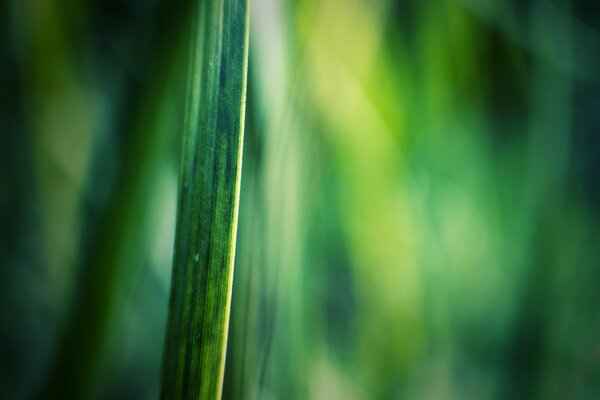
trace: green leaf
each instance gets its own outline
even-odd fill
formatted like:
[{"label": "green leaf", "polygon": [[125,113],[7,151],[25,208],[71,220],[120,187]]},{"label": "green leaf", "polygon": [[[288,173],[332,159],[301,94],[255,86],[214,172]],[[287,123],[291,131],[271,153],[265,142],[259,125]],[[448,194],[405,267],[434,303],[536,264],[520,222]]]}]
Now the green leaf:
[{"label": "green leaf", "polygon": [[240,182],[247,67],[248,19],[247,0],[200,1],[196,20],[190,77],[180,181],[180,191],[169,316],[163,363],[161,397],[165,399],[184,398],[220,398],[224,371],[232,282]]}]

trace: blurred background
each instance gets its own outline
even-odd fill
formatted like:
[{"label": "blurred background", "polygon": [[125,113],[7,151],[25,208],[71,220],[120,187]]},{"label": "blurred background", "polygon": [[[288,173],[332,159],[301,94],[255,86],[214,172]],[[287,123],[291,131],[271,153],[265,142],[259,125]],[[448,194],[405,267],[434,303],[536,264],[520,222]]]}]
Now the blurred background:
[{"label": "blurred background", "polygon": [[[238,243],[224,393],[225,399],[597,399],[600,391],[600,7],[594,1],[574,0],[250,0],[250,57]],[[193,1],[183,0],[8,0],[0,3],[0,398],[157,399],[169,293]]]}]

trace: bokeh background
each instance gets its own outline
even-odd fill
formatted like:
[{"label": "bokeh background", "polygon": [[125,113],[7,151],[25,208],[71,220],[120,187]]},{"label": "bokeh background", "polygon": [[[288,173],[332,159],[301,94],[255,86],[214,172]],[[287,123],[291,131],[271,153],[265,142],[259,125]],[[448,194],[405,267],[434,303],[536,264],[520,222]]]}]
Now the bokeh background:
[{"label": "bokeh background", "polygon": [[[574,0],[250,0],[250,59],[238,244],[224,394],[225,399],[597,399],[600,392],[600,7],[594,1]],[[0,3],[0,398],[157,399],[168,302],[193,1],[184,0],[8,0]]]}]

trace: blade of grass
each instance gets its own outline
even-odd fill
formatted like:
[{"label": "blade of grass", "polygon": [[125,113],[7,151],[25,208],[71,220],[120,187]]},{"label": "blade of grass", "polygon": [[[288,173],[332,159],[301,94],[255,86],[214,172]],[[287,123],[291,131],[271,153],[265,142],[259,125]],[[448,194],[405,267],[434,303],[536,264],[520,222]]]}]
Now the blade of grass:
[{"label": "blade of grass", "polygon": [[247,0],[213,0],[199,2],[192,55],[180,182],[180,192],[169,316],[163,362],[161,397],[165,399],[182,398],[220,398],[223,378],[230,306],[240,181],[247,66],[248,23]]}]

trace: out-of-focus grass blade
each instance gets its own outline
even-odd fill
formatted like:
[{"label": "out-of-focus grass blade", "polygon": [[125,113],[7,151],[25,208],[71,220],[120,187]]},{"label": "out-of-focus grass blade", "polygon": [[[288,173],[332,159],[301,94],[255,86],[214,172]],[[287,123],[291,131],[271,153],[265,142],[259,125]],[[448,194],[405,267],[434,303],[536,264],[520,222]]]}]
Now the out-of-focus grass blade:
[{"label": "out-of-focus grass blade", "polygon": [[239,193],[247,63],[248,21],[247,0],[211,0],[199,2],[192,56],[180,183],[180,192],[169,316],[163,364],[161,396],[165,399],[184,398],[220,398],[223,377],[233,271]]}]

